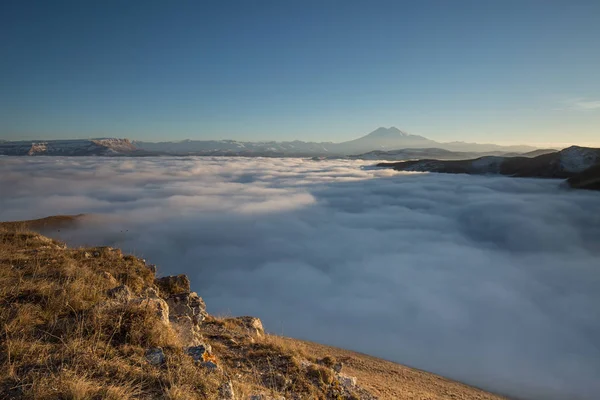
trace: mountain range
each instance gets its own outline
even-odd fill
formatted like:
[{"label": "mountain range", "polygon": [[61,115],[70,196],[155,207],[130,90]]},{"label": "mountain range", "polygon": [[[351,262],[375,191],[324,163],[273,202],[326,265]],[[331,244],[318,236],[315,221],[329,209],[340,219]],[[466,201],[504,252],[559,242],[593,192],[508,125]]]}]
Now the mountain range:
[{"label": "mountain range", "polygon": [[104,156],[188,155],[237,156],[331,156],[335,157],[357,155],[374,151],[392,151],[402,149],[439,149],[456,152],[483,153],[522,153],[537,150],[530,146],[503,146],[499,145],[457,142],[444,143],[435,141],[422,136],[409,134],[394,127],[386,128],[382,127],[360,138],[340,143],[292,141],[280,142],[273,141],[253,142],[230,140],[191,140],[156,142],[134,141],[113,138],[72,140],[24,141],[0,141],[0,155],[44,155],[77,156],[93,155]]}]

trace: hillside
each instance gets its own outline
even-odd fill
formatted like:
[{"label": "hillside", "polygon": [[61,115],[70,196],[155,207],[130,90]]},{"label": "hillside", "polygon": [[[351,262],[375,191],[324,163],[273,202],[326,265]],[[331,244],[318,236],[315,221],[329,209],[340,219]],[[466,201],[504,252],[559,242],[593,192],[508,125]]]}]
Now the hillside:
[{"label": "hillside", "polygon": [[184,275],[156,278],[156,267],[137,257],[122,254],[120,250],[104,247],[73,249],[46,237],[22,229],[36,226],[51,230],[54,222],[65,224],[81,218],[67,216],[20,223],[0,224],[0,321],[3,327],[0,344],[0,399],[333,399],[499,399],[499,397],[435,375],[357,353],[265,333],[259,319],[251,317],[223,318],[209,315],[201,297],[191,291],[189,279]]},{"label": "hillside", "polygon": [[573,146],[557,152],[547,153],[533,157],[508,157],[490,156],[464,160],[452,160],[424,159],[391,163],[379,163],[378,166],[404,171],[475,174],[497,174],[516,177],[550,178],[567,179],[569,184],[575,188],[586,188],[593,189],[597,186],[596,182],[598,173],[597,168],[600,163],[600,149]]},{"label": "hillside", "polygon": [[21,156],[104,156],[129,155],[136,155],[142,152],[127,139],[121,139],[107,138],[105,139],[58,140],[40,141],[10,141],[0,142],[0,155]]}]

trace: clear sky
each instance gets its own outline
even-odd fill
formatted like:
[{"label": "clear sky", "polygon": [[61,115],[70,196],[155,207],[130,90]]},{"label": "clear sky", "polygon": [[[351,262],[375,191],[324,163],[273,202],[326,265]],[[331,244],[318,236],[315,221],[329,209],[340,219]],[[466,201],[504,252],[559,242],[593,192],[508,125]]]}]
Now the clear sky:
[{"label": "clear sky", "polygon": [[42,139],[111,136],[150,140],[206,139],[343,141],[361,136],[380,126],[393,126],[440,141],[462,140],[483,142],[548,144],[569,143],[600,145],[600,1],[554,0],[328,1],[293,0],[187,1],[49,1],[5,0],[0,3],[0,139]]}]

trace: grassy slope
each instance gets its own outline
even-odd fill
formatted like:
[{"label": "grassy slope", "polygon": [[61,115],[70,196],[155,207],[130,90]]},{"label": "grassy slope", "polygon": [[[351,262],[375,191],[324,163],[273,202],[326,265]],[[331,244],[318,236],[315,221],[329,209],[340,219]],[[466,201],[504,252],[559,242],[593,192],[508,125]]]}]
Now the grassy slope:
[{"label": "grassy slope", "polygon": [[[209,317],[201,326],[202,335],[211,346],[222,370],[213,373],[195,364],[183,349],[183,344],[170,326],[161,322],[154,311],[135,303],[122,303],[108,299],[107,290],[125,283],[135,295],[142,297],[149,287],[156,289],[154,273],[139,259],[108,248],[72,249],[38,234],[16,230],[14,226],[0,225],[0,399],[20,398],[45,399],[122,399],[132,398],[203,399],[219,398],[219,386],[231,379],[238,399],[259,393],[283,394],[287,399],[370,398],[370,392],[380,398],[433,399],[494,399],[499,397],[437,376],[364,355],[311,343],[269,335],[254,336],[239,319]],[[336,376],[330,368],[314,363],[325,357],[343,360],[345,374],[358,377],[359,389],[341,392]],[[151,347],[162,347],[167,359],[163,366],[151,366],[145,358],[145,350]]]}]

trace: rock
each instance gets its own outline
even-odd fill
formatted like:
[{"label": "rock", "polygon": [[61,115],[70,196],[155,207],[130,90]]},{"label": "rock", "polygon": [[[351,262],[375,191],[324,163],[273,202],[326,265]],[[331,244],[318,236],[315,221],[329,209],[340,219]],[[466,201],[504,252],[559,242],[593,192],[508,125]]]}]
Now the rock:
[{"label": "rock", "polygon": [[113,277],[113,275],[106,271],[105,270],[102,274],[103,278],[108,281],[108,282],[111,286],[118,285],[118,281]]},{"label": "rock", "polygon": [[125,285],[121,285],[114,288],[108,290],[107,294],[110,297],[122,302],[127,302],[131,299],[132,295],[131,290]]},{"label": "rock", "polygon": [[227,381],[229,382],[226,382],[222,385],[221,386],[219,390],[220,398],[222,400],[235,400],[235,393],[233,387],[233,385],[231,381]]},{"label": "rock", "polygon": [[145,297],[152,298],[159,298],[159,292],[157,288],[153,287],[146,287],[143,292],[145,296]]},{"label": "rock", "polygon": [[201,363],[201,366],[210,370],[218,370],[218,366],[215,362],[211,361],[209,361]]},{"label": "rock", "polygon": [[238,321],[242,322],[245,327],[249,330],[249,333],[260,337],[264,334],[264,329],[261,321],[259,318],[248,316],[236,317]]},{"label": "rock", "polygon": [[172,295],[167,298],[167,304],[169,305],[170,315],[169,315],[172,320],[176,320],[180,317],[190,317],[195,324],[199,324],[207,317],[206,307],[204,301],[195,292],[182,293]]},{"label": "rock", "polygon": [[343,363],[341,362],[336,362],[332,367],[332,368],[336,373],[340,373],[341,372],[343,367]]},{"label": "rock", "polygon": [[196,363],[200,364],[201,366],[210,370],[216,370],[220,368],[217,364],[215,356],[211,354],[211,346],[205,343],[196,346],[188,347],[186,351],[188,355],[192,357]]},{"label": "rock", "polygon": [[165,356],[162,349],[160,348],[151,348],[146,351],[146,352],[145,356],[149,363],[153,365],[160,365],[164,363],[165,361]]},{"label": "rock", "polygon": [[205,361],[205,354],[210,354],[211,350],[212,350],[210,345],[206,344],[201,344],[197,346],[188,347],[186,351],[188,355],[189,355],[195,360],[193,361],[200,362]]},{"label": "rock", "polygon": [[148,307],[152,309],[164,324],[169,324],[169,307],[163,299],[156,297],[152,298],[138,298],[131,300],[131,303],[140,305],[142,307]]},{"label": "rock", "polygon": [[203,338],[198,324],[196,324],[190,317],[184,316],[180,316],[182,317],[170,318],[169,320],[173,329],[174,329],[182,343],[187,346],[195,346],[203,344]]},{"label": "rock", "polygon": [[189,293],[191,289],[190,288],[190,281],[187,276],[182,274],[182,275],[173,276],[169,276],[161,278],[157,278],[155,281],[156,285],[160,288],[161,292],[168,294],[176,294]]},{"label": "rock", "polygon": [[345,388],[350,389],[355,387],[357,383],[357,381],[356,377],[353,377],[347,376],[343,374],[338,374],[337,378],[341,386]]},{"label": "rock", "polygon": [[100,257],[100,252],[96,252],[98,251],[94,252],[93,253],[93,257],[97,258]]}]

